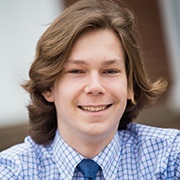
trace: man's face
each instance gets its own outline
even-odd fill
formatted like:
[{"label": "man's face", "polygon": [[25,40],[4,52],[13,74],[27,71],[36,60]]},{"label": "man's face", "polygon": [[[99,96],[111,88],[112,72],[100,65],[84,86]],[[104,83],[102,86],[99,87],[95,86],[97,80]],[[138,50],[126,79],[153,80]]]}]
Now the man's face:
[{"label": "man's face", "polygon": [[120,41],[113,31],[100,29],[100,30],[89,31],[83,34],[78,38],[73,46],[66,63],[62,71],[61,77],[57,80],[49,93],[43,95],[49,101],[55,103],[57,114],[58,124],[58,128],[62,137],[70,144],[76,139],[81,138],[85,140],[96,141],[106,139],[112,139],[118,127],[120,119],[124,112],[128,97],[128,93],[124,53]]}]

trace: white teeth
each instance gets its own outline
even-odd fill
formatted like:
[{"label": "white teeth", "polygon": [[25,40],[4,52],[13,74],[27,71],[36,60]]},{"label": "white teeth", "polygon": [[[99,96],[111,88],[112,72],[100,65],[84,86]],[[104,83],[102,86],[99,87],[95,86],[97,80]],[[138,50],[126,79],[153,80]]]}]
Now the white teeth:
[{"label": "white teeth", "polygon": [[92,106],[81,106],[81,109],[86,110],[84,111],[96,112],[100,111],[105,110],[107,106],[91,107]]}]

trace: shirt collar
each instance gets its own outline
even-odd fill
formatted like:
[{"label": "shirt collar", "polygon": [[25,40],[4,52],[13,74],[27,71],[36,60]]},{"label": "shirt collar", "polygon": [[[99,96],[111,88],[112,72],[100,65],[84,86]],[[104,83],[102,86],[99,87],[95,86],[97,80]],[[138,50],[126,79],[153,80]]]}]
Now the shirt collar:
[{"label": "shirt collar", "polygon": [[[53,149],[53,154],[55,162],[57,165],[62,178],[63,179],[72,179],[76,166],[85,158],[77,152],[72,148],[65,143],[61,137],[58,130],[57,129],[54,141],[52,145]],[[105,147],[103,151],[100,154],[93,158],[94,161],[99,164],[103,172],[104,178],[107,179],[116,179],[117,172],[118,166],[118,161],[120,154],[120,147],[121,149],[118,132],[117,131],[114,137],[107,147]]]},{"label": "shirt collar", "polygon": [[100,165],[103,171],[103,174],[105,179],[109,179],[113,180],[116,179],[117,174],[118,164],[119,159],[121,150],[120,141],[119,136],[117,131],[114,137],[107,147],[105,147],[103,151],[97,156],[93,159],[95,161]]},{"label": "shirt collar", "polygon": [[57,165],[62,179],[72,179],[74,172],[75,169],[77,165],[83,158],[83,156],[82,156],[72,148],[65,143],[61,137],[58,130],[57,129],[54,141],[52,147],[53,145],[53,152],[54,160],[55,160]]}]

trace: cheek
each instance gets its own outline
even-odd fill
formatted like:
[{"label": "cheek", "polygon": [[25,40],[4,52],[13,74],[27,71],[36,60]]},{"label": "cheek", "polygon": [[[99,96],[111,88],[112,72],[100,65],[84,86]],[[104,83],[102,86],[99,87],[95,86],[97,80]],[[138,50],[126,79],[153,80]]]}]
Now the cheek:
[{"label": "cheek", "polygon": [[112,94],[113,94],[119,98],[117,99],[126,99],[127,101],[128,97],[128,92],[127,83],[125,82],[118,82],[111,85],[111,90]]},{"label": "cheek", "polygon": [[79,83],[76,81],[72,82],[68,82],[64,81],[60,83],[59,83],[57,88],[55,89],[54,94],[54,101],[59,104],[68,105],[68,103],[73,103],[73,102],[76,98],[77,97],[79,92],[80,92]]}]

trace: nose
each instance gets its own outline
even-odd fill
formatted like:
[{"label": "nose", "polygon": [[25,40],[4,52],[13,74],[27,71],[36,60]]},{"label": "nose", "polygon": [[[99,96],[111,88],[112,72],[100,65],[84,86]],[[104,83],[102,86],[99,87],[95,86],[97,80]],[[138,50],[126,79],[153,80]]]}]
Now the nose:
[{"label": "nose", "polygon": [[88,82],[84,89],[84,91],[86,94],[90,94],[94,95],[103,94],[105,93],[105,89],[102,83],[102,81],[100,75],[99,75],[96,73],[92,74],[88,79]]}]

